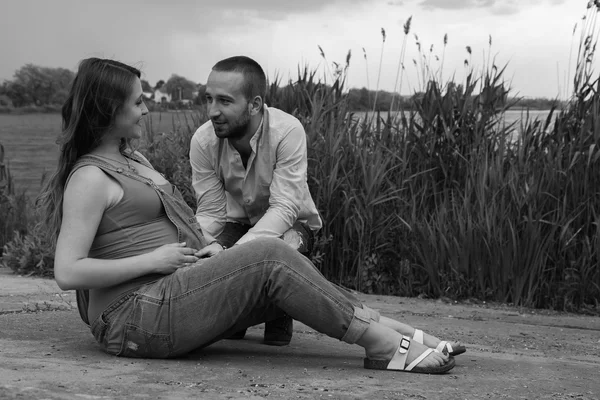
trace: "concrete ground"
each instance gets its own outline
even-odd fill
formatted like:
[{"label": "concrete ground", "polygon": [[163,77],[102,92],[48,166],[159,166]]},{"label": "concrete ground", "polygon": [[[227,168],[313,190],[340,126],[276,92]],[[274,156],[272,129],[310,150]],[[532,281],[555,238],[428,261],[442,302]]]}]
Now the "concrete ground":
[{"label": "concrete ground", "polygon": [[101,352],[87,328],[79,318],[73,292],[61,292],[52,280],[18,276],[0,267],[0,399],[111,399],[115,398],[150,399],[459,399],[600,399],[600,317],[512,308],[486,304],[455,304],[439,301],[383,296],[361,295],[365,303],[386,315],[402,320],[440,337],[460,340],[469,347],[467,353],[456,357],[456,368],[442,376],[367,370],[362,368],[363,349],[327,337],[296,321],[292,344],[285,347],[272,347],[261,344],[263,326],[252,327],[243,341],[225,340],[181,358],[172,360],[127,359],[114,357]]}]

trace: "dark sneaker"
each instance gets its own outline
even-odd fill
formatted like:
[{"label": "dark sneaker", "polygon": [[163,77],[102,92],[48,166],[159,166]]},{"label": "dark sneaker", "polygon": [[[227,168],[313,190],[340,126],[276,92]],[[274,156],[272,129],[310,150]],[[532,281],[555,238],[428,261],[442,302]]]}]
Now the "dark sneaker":
[{"label": "dark sneaker", "polygon": [[293,320],[290,316],[286,315],[286,316],[265,323],[264,344],[275,346],[284,346],[289,344],[291,340],[293,332]]},{"label": "dark sneaker", "polygon": [[246,333],[246,329],[244,329],[233,334],[226,338],[226,339],[233,340],[240,340],[244,339]]}]

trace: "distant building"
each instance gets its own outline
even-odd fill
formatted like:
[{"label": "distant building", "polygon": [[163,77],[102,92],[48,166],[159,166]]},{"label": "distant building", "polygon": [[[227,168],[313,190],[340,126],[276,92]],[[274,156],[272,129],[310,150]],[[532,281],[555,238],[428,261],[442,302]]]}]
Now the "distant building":
[{"label": "distant building", "polygon": [[172,98],[170,94],[165,92],[160,91],[163,88],[158,88],[160,89],[155,89],[154,94],[154,101],[157,103],[161,103],[165,102],[166,103],[171,102]]}]

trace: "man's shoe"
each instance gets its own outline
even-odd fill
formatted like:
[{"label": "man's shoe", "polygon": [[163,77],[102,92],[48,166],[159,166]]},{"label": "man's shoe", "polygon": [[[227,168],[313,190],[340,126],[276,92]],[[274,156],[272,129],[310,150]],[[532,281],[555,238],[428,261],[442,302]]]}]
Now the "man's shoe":
[{"label": "man's shoe", "polygon": [[290,316],[286,315],[285,316],[265,323],[264,344],[275,346],[284,346],[289,344],[291,340],[293,332],[293,320]]},{"label": "man's shoe", "polygon": [[246,329],[243,329],[233,334],[226,338],[226,339],[233,340],[240,340],[244,339],[246,333]]}]

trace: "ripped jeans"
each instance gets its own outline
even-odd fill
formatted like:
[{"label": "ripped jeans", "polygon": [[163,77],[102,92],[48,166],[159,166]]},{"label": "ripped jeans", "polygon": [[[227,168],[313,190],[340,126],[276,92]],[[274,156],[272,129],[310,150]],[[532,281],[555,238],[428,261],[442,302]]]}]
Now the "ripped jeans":
[{"label": "ripped jeans", "polygon": [[92,333],[105,351],[111,354],[128,357],[160,358],[175,357],[208,345],[248,327],[279,318],[284,313],[320,332],[351,344],[356,343],[367,329],[371,320],[379,321],[379,313],[365,306],[350,293],[327,280],[308,259],[279,239],[260,238],[224,251],[213,257],[201,260],[192,266],[182,268],[173,273],[125,294],[111,304],[91,325]]}]

